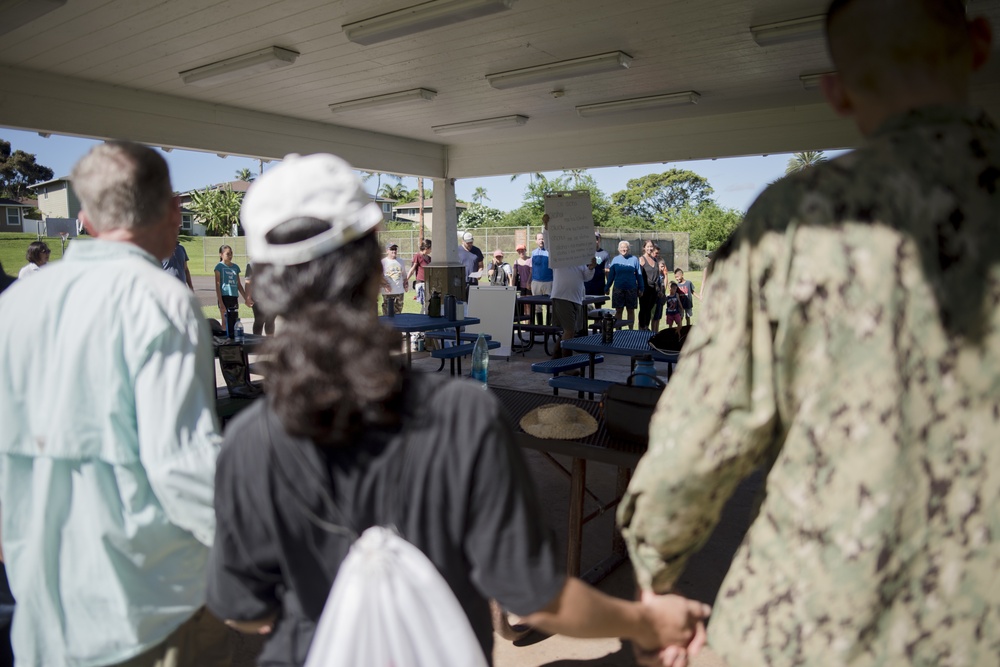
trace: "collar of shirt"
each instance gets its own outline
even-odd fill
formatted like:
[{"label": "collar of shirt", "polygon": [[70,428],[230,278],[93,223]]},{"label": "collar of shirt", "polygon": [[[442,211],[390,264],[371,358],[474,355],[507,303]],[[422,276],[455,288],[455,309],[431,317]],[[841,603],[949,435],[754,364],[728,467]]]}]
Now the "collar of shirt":
[{"label": "collar of shirt", "polygon": [[112,259],[116,259],[131,255],[141,258],[158,267],[161,263],[149,253],[133,243],[92,239],[82,242],[78,241],[70,244],[63,261],[84,262],[102,262]]}]

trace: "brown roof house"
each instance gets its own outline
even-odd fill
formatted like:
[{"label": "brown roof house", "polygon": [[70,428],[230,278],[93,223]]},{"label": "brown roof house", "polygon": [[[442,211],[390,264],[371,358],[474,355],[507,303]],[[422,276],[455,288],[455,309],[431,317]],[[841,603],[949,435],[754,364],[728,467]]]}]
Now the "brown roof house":
[{"label": "brown roof house", "polygon": [[[418,223],[420,207],[418,201],[414,201],[397,205],[393,207],[394,214],[393,219],[398,221]],[[423,200],[424,222],[426,229],[432,229],[433,225],[433,198]],[[461,202],[456,202],[456,217],[468,208],[468,204]]]}]

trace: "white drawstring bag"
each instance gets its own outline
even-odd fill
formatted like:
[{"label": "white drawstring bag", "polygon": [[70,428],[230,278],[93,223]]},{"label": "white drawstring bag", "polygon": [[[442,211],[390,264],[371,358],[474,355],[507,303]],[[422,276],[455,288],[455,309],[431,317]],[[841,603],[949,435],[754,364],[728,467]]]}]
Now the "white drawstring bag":
[{"label": "white drawstring bag", "polygon": [[340,567],[321,616],[304,667],[487,667],[487,662],[466,615],[447,582],[423,553],[389,528],[376,526],[367,529],[354,543]]}]

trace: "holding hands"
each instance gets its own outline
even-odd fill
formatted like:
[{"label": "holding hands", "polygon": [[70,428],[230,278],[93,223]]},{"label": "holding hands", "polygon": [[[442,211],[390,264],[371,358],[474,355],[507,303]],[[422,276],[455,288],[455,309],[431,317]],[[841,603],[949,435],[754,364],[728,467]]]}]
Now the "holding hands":
[{"label": "holding hands", "polygon": [[649,616],[651,625],[655,633],[655,637],[633,643],[637,663],[645,667],[687,667],[689,658],[697,655],[706,643],[706,631],[705,624],[711,613],[711,606],[673,594],[660,595],[647,590],[642,592],[640,598],[641,605]]}]

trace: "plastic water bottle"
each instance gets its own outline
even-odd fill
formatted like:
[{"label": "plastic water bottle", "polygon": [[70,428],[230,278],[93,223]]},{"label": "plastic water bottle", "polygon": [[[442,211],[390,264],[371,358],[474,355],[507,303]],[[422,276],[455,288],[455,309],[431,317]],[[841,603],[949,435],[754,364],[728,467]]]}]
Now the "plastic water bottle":
[{"label": "plastic water bottle", "polygon": [[633,382],[634,386],[654,387],[658,386],[657,381],[657,377],[652,355],[643,355],[637,358],[634,373]]},{"label": "plastic water bottle", "polygon": [[235,324],[234,329],[235,342],[238,344],[242,344],[245,342],[244,329],[242,324],[240,320],[237,320]]},{"label": "plastic water bottle", "polygon": [[472,366],[471,377],[476,381],[481,383],[483,389],[487,389],[489,358],[489,350],[487,340],[480,332],[474,345],[472,357]]}]

